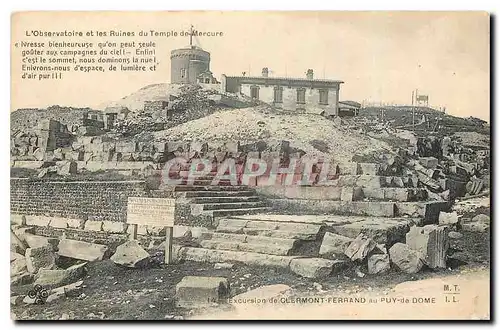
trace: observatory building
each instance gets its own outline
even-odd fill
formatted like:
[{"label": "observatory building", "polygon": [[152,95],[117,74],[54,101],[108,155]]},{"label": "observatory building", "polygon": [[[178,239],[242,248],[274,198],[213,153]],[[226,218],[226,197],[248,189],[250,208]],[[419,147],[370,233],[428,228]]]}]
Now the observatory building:
[{"label": "observatory building", "polygon": [[192,39],[193,35],[193,29],[191,26],[190,43],[188,47],[177,49],[171,51],[171,83],[178,84],[193,84],[202,83],[209,84],[216,83],[216,80],[210,70],[210,53],[199,47],[193,45]]}]

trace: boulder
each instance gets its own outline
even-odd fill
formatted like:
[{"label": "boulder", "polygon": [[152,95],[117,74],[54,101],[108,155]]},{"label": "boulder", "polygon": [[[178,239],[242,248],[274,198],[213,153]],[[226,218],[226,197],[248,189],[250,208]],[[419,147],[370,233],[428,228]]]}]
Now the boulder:
[{"label": "boulder", "polygon": [[291,271],[303,277],[319,279],[328,277],[333,271],[338,269],[342,266],[345,265],[345,261],[337,260],[331,260],[319,258],[294,258],[290,263],[290,267]]},{"label": "boulder", "polygon": [[352,243],[353,239],[348,237],[336,234],[330,232],[326,232],[323,239],[319,252],[320,256],[326,258],[330,258],[336,256],[343,255],[345,250]]},{"label": "boulder", "polygon": [[41,247],[33,248],[28,248],[25,255],[26,259],[27,268],[29,272],[33,274],[38,272],[41,269],[52,269],[56,267],[57,254],[56,256],[51,245],[46,245]]},{"label": "boulder", "polygon": [[471,232],[476,232],[481,233],[485,232],[489,229],[490,225],[485,223],[479,222],[472,222],[470,223],[466,223],[462,224],[462,228],[464,231]]},{"label": "boulder", "polygon": [[413,250],[420,252],[424,259],[426,265],[431,268],[446,268],[446,256],[449,245],[447,228],[442,226],[432,225],[427,225],[423,227],[412,227],[406,235],[406,244]]},{"label": "boulder", "polygon": [[487,215],[483,214],[479,214],[472,218],[472,222],[479,222],[489,224],[490,222],[490,217]]},{"label": "boulder", "polygon": [[220,277],[210,277],[186,276],[176,285],[176,298],[178,307],[187,308],[203,307],[215,303],[219,303],[224,298],[228,297],[230,291],[229,284],[226,278]]},{"label": "boulder", "polygon": [[44,286],[60,286],[69,284],[75,282],[80,279],[84,277],[86,273],[86,267],[87,262],[75,265],[74,265],[66,269],[49,270],[45,269],[41,269],[36,276],[35,283]]},{"label": "boulder", "polygon": [[135,268],[141,268],[147,265],[150,257],[149,253],[142,248],[137,241],[133,240],[125,243],[117,247],[115,254],[111,256],[111,259],[114,263],[128,267]]},{"label": "boulder", "polygon": [[350,244],[346,249],[344,253],[348,257],[353,261],[361,261],[365,259],[368,255],[371,252],[377,247],[377,243],[366,235],[364,234],[359,234]]},{"label": "boulder", "polygon": [[214,265],[214,269],[232,269],[234,266],[234,264],[230,263],[217,263]]},{"label": "boulder", "polygon": [[464,235],[458,232],[452,231],[448,233],[448,237],[451,239],[461,239],[463,236]]},{"label": "boulder", "polygon": [[31,274],[28,272],[23,272],[25,273],[18,274],[12,277],[11,278],[10,284],[11,286],[20,285],[24,285],[32,283],[34,278],[33,274]]},{"label": "boulder", "polygon": [[406,273],[416,273],[421,270],[424,264],[424,258],[420,252],[411,249],[408,245],[401,243],[396,243],[389,249],[389,253],[390,259],[400,270]]},{"label": "boulder", "polygon": [[457,212],[446,213],[441,211],[439,214],[439,225],[454,225],[458,223],[459,222],[459,218],[458,217]]},{"label": "boulder", "polygon": [[388,254],[373,254],[375,255],[371,255],[368,259],[368,273],[371,274],[380,274],[390,270],[390,259]]},{"label": "boulder", "polygon": [[58,254],[61,256],[77,259],[83,260],[90,261],[102,260],[109,248],[105,245],[84,242],[82,241],[66,239],[62,239],[59,243],[58,248]]}]

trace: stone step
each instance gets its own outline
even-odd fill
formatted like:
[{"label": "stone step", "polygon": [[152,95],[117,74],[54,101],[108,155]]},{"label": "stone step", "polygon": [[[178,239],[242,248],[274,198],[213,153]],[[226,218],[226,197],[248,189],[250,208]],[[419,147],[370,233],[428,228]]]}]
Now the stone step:
[{"label": "stone step", "polygon": [[203,248],[189,247],[181,247],[177,245],[173,245],[173,256],[175,261],[189,260],[190,261],[214,263],[227,262],[239,262],[251,266],[270,267],[284,269],[288,269],[292,260],[296,258],[292,256],[280,256],[260,253],[236,251],[222,250],[216,250]]},{"label": "stone step", "polygon": [[260,213],[262,213],[270,211],[270,207],[254,207],[254,208],[232,209],[226,209],[210,211],[205,211],[208,212],[212,212],[213,216],[216,217],[223,217],[241,215]]},{"label": "stone step", "polygon": [[250,235],[264,236],[282,238],[306,240],[314,240],[316,239],[321,228],[321,225],[311,224],[291,223],[267,221],[230,219],[221,219],[218,224],[216,231],[218,232],[239,233],[244,233]]},{"label": "stone step", "polygon": [[363,197],[373,200],[390,201],[388,200],[405,202],[410,201],[421,201],[425,200],[428,196],[427,191],[422,188],[393,188],[386,187],[382,188],[363,188]]},{"label": "stone step", "polygon": [[228,225],[234,225],[238,223],[237,221],[246,221],[275,222],[281,224],[289,224],[290,226],[300,224],[307,224],[321,226],[338,226],[360,222],[370,220],[381,223],[385,221],[397,220],[400,221],[410,221],[413,223],[418,224],[423,220],[419,218],[403,217],[386,218],[388,217],[357,216],[337,215],[292,215],[270,214],[254,214],[250,215],[245,215],[233,216],[219,220],[219,224]]},{"label": "stone step", "polygon": [[273,199],[268,199],[268,203],[275,213],[279,213],[300,215],[313,214],[322,215],[326,214],[339,215],[364,216],[385,217],[395,217],[395,202],[375,201],[355,201],[351,202],[347,201],[319,200],[312,201],[310,200]]},{"label": "stone step", "polygon": [[179,192],[177,193],[179,197],[191,198],[222,197],[254,197],[256,196],[255,192],[251,190],[233,191],[222,190],[218,191],[214,190],[209,190],[207,191],[191,191]]},{"label": "stone step", "polygon": [[193,203],[198,204],[208,204],[229,203],[240,203],[257,202],[261,202],[261,198],[257,196],[219,196],[215,197],[196,197],[193,199]]},{"label": "stone step", "polygon": [[266,254],[275,255],[286,256],[290,254],[293,248],[293,245],[276,244],[258,243],[230,242],[232,241],[205,240],[200,242],[200,245],[204,248],[218,250],[226,250],[233,251],[250,252]]},{"label": "stone step", "polygon": [[328,183],[330,185],[342,187],[343,186],[357,187],[368,188],[374,188],[395,187],[404,188],[405,184],[403,181],[402,177],[394,176],[385,176],[364,174],[362,175],[342,175],[338,177],[339,178]]},{"label": "stone step", "polygon": [[[253,208],[266,206],[266,203],[262,201],[259,201],[255,202],[239,202],[217,203],[206,203],[198,204],[203,206],[203,210],[217,210],[234,209],[238,209]],[[194,203],[197,204],[199,203]]]},{"label": "stone step", "polygon": [[247,186],[216,186],[208,185],[204,186],[196,185],[178,185],[176,186],[175,187],[175,192],[194,191],[250,191],[254,192]]},{"label": "stone step", "polygon": [[213,240],[220,241],[245,243],[254,244],[284,245],[289,245],[287,246],[293,247],[295,243],[296,245],[297,239],[280,238],[261,236],[257,236],[241,234],[235,234],[218,232],[214,232],[211,239]]}]

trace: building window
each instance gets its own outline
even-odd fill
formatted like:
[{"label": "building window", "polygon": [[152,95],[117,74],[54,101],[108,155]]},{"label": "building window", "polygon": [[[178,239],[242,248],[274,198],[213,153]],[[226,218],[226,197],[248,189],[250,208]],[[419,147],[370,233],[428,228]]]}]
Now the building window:
[{"label": "building window", "polygon": [[282,103],[283,101],[283,87],[277,86],[275,86],[274,89],[274,103]]},{"label": "building window", "polygon": [[180,74],[181,78],[185,78],[186,76],[186,69],[180,69]]},{"label": "building window", "polygon": [[300,88],[298,89],[297,90],[297,104],[305,104],[305,92],[306,92],[305,88]]},{"label": "building window", "polygon": [[250,89],[250,95],[252,99],[257,99],[258,101],[259,97],[259,87],[257,86],[251,86]]},{"label": "building window", "polygon": [[322,105],[328,105],[328,90],[326,89],[322,90],[319,90],[319,104]]}]

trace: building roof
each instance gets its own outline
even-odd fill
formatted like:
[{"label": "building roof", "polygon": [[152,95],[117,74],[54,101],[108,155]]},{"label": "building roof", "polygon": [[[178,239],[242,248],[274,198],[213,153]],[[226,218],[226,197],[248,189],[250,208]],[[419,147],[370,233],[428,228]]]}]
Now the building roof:
[{"label": "building roof", "polygon": [[320,83],[333,83],[340,84],[345,82],[340,80],[320,79],[309,79],[305,78],[275,77],[252,76],[230,76],[226,75],[226,78],[246,79],[259,80],[267,80],[267,81],[271,80],[280,81],[278,80],[284,81],[282,80],[293,82],[308,82],[315,83],[313,82]]}]

